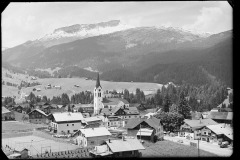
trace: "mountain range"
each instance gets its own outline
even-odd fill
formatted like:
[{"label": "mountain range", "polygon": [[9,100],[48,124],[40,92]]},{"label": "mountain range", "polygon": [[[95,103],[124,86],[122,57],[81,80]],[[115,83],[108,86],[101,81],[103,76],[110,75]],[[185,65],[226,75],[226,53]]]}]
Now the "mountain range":
[{"label": "mountain range", "polygon": [[186,82],[197,84],[211,83],[213,79],[221,81],[230,86],[232,85],[231,81],[232,49],[232,31],[227,31],[216,34],[202,33],[196,33],[178,28],[170,27],[157,27],[153,26],[145,27],[135,27],[122,24],[119,19],[95,24],[78,24],[66,27],[55,29],[53,32],[33,41],[27,41],[26,43],[4,50],[2,56],[4,62],[12,65],[30,70],[43,69],[50,69],[60,68],[60,70],[54,72],[54,76],[60,76],[64,77],[69,76],[93,76],[93,70],[101,72],[101,78],[106,80],[123,81],[145,81],[161,83],[166,83],[170,81],[176,84],[180,84]]}]

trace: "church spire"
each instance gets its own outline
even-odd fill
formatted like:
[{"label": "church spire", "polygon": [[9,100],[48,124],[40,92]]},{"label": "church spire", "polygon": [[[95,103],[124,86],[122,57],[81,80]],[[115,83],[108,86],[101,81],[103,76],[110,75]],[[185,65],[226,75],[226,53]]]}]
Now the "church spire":
[{"label": "church spire", "polygon": [[100,86],[101,87],[100,83],[99,74],[98,72],[98,75],[96,83],[96,88],[98,88]]}]

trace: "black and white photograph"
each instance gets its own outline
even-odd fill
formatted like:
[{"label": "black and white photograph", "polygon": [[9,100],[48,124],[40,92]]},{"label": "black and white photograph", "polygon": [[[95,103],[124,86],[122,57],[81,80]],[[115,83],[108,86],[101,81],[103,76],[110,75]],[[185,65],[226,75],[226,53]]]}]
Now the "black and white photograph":
[{"label": "black and white photograph", "polygon": [[11,159],[75,159],[115,157],[156,158],[191,157],[195,158],[204,157],[231,157],[233,153],[233,36],[233,1],[136,1],[48,2],[11,2],[2,10],[1,17],[2,100],[1,147],[5,157]]}]

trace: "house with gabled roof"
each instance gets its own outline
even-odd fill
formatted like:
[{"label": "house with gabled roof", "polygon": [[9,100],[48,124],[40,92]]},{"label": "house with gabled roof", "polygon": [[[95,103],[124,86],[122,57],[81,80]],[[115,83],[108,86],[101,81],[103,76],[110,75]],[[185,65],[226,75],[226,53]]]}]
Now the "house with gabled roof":
[{"label": "house with gabled roof", "polygon": [[76,136],[75,141],[79,147],[86,147],[100,145],[104,143],[104,141],[108,139],[111,135],[111,133],[104,127],[98,127],[96,128],[83,128],[78,130],[74,135]]},{"label": "house with gabled roof", "polygon": [[185,118],[184,123],[180,128],[180,136],[186,137],[188,139],[200,139],[201,137],[201,129],[208,125],[214,125],[218,124],[218,123],[211,119],[204,119],[194,120],[186,119]]},{"label": "house with gabled roof", "polygon": [[73,133],[77,131],[81,128],[83,127],[83,126],[82,122],[84,118],[83,119],[82,113],[78,112],[73,112],[75,113],[69,112],[64,112],[62,113],[54,113],[49,116],[50,121],[51,119],[51,123],[50,125],[54,133],[63,134],[69,134]]},{"label": "house with gabled roof", "polygon": [[[161,139],[162,140],[164,135],[163,126],[161,123],[160,119],[154,118],[156,117],[151,116],[150,118],[133,118],[128,120],[127,123],[124,128],[128,129],[127,130],[127,135],[131,137],[135,137],[140,138],[140,137],[146,140],[152,141],[153,142],[155,141],[154,137],[156,136],[157,139]],[[141,135],[141,131],[147,132],[149,132],[144,135]],[[151,132],[151,134],[148,133]]]},{"label": "house with gabled roof", "polygon": [[14,112],[13,111],[9,111],[8,109],[3,106],[2,107],[2,120],[14,120],[15,119],[14,114]]},{"label": "house with gabled roof", "polygon": [[111,109],[107,108],[105,108],[101,109],[100,113],[101,115],[105,115],[108,119],[108,127],[124,127],[126,122],[130,119],[133,118],[138,118],[140,117],[138,109],[135,107],[120,107],[118,106]]},{"label": "house with gabled roof", "polygon": [[32,111],[28,113],[29,117],[29,122],[32,123],[38,123],[36,124],[41,123],[49,124],[50,122],[49,118],[48,120],[48,115],[46,113],[39,109],[36,109],[32,110]]},{"label": "house with gabled roof", "polygon": [[219,123],[225,123],[229,125],[232,125],[233,113],[234,112],[210,112],[210,115],[209,113],[208,118],[210,118]]},{"label": "house with gabled roof", "polygon": [[228,141],[229,143],[230,144],[233,140],[233,131],[232,127],[230,127],[223,123],[219,124],[213,125],[208,125],[204,127],[201,131],[201,139],[202,141],[206,141],[212,143],[218,143],[219,138],[220,139],[223,139],[223,141]]},{"label": "house with gabled roof", "polygon": [[94,146],[96,147],[92,150],[90,150],[90,155],[93,157],[140,157],[142,156],[139,150],[143,150],[145,149],[144,147],[139,140],[135,139],[130,139],[122,137],[124,138],[120,140],[111,140],[113,139],[106,140],[104,144],[100,146]]},{"label": "house with gabled roof", "polygon": [[120,98],[108,98],[106,99],[102,102],[103,106],[103,108],[107,108],[106,107],[110,109],[117,107],[121,107],[126,106],[124,107],[129,107],[129,102],[127,100]]}]

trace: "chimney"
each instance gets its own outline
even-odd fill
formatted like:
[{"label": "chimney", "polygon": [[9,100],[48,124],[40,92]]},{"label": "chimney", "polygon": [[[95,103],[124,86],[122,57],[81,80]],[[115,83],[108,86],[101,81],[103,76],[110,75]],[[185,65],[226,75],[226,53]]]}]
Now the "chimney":
[{"label": "chimney", "polygon": [[111,143],[111,140],[109,138],[109,143]]}]

